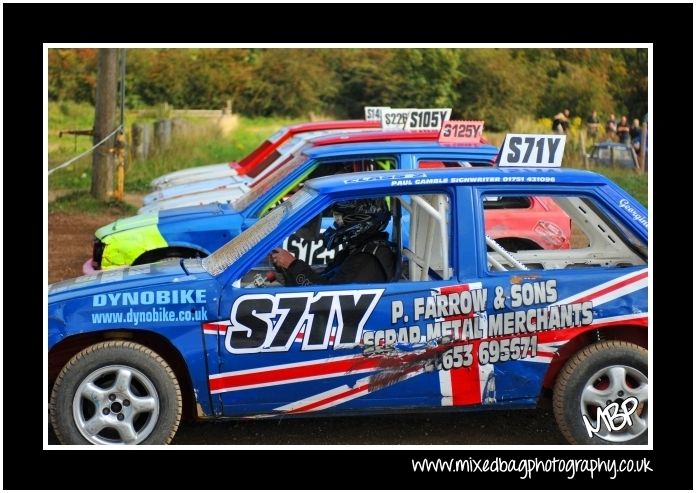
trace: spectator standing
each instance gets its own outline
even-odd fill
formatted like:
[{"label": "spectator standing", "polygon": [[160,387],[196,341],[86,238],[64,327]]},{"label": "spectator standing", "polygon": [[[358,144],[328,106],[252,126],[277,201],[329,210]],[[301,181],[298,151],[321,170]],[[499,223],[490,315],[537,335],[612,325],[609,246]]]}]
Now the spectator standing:
[{"label": "spectator standing", "polygon": [[642,132],[639,119],[634,119],[631,127],[629,131],[630,139],[632,145],[637,154],[640,150],[641,136]]},{"label": "spectator standing", "polygon": [[569,117],[570,111],[567,109],[562,112],[560,112],[554,116],[552,124],[552,132],[559,134],[566,134],[568,130],[569,126]]},{"label": "spectator standing", "polygon": [[587,127],[587,133],[588,137],[592,142],[593,145],[596,141],[598,136],[599,122],[600,124],[599,120],[596,109],[588,118],[586,123]]},{"label": "spectator standing", "polygon": [[648,138],[649,134],[648,131],[649,121],[648,117],[649,115],[647,112],[644,116],[643,122],[645,126],[645,142],[644,147],[646,148],[642,149],[647,157],[648,149]]},{"label": "spectator standing", "polygon": [[569,129],[570,121],[570,111],[569,109],[565,109],[563,113],[564,113],[564,120],[562,123],[563,130],[565,134],[567,134]]},{"label": "spectator standing", "polygon": [[626,115],[623,115],[617,127],[617,136],[620,142],[626,144],[630,144],[630,129],[627,117]]},{"label": "spectator standing", "polygon": [[615,140],[617,129],[617,125],[614,113],[610,114],[606,124],[605,130],[607,135],[607,140]]}]

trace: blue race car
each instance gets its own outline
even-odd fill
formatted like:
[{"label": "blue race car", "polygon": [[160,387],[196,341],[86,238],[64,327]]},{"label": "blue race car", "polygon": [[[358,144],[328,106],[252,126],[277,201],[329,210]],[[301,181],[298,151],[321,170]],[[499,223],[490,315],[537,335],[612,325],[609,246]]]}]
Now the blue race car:
[{"label": "blue race car", "polygon": [[[205,257],[247,228],[290,194],[307,179],[333,174],[375,169],[413,169],[437,159],[442,166],[460,166],[463,161],[475,165],[490,165],[499,151],[495,146],[484,144],[468,147],[445,146],[432,142],[373,142],[365,144],[356,143],[312,148],[294,156],[277,169],[260,180],[246,193],[230,203],[162,210],[118,220],[97,230],[92,259],[84,264],[83,271],[88,274],[100,269],[142,264],[172,257]],[[304,250],[321,259],[328,255],[316,239]]]},{"label": "blue race car", "polygon": [[[544,389],[553,389],[555,419],[571,443],[618,444],[646,443],[649,413],[648,397],[647,210],[609,180],[592,172],[560,169],[447,168],[359,172],[315,179],[207,258],[165,261],[104,272],[49,285],[48,336],[51,423],[60,441],[67,444],[165,444],[172,441],[184,413],[203,419],[332,415],[441,409],[475,410],[535,407]],[[386,198],[390,206],[390,236],[399,259],[389,282],[287,287],[265,275],[268,253],[334,203],[357,198]],[[573,221],[570,248],[509,251],[491,238],[483,203],[493,201],[498,209],[520,207],[530,196],[554,201]],[[556,230],[545,224],[542,233]]]}]

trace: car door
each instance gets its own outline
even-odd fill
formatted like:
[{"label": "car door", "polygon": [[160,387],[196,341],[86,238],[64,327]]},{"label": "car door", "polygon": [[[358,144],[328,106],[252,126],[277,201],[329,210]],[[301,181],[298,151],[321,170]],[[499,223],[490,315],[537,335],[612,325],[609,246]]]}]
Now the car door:
[{"label": "car door", "polygon": [[[589,191],[568,190],[546,185],[542,188],[508,186],[503,187],[481,187],[477,200],[479,222],[476,243],[480,252],[478,264],[481,271],[481,286],[486,298],[486,329],[483,336],[475,342],[474,359],[481,365],[489,365],[494,383],[494,401],[499,404],[534,404],[537,400],[548,372],[555,370],[572,349],[569,342],[590,331],[593,338],[606,337],[594,331],[610,331],[625,326],[647,327],[647,245],[629,232],[621,220],[602,204],[601,197]],[[499,205],[512,207],[522,198],[549,204],[547,208],[531,208],[518,212],[528,215],[523,222],[534,234],[517,231],[517,235],[546,240],[537,243],[516,238],[493,238],[496,226],[483,209],[487,197],[495,197]]]},{"label": "car door", "polygon": [[[451,193],[443,193],[398,200],[408,211],[408,240],[402,246],[393,281],[384,283],[295,286],[265,285],[252,287],[242,282],[226,289],[221,304],[223,313],[229,313],[229,321],[218,333],[218,360],[209,378],[210,390],[226,416],[259,416],[316,412],[336,413],[453,405],[451,387],[441,373],[468,366],[470,358],[454,339],[455,327],[461,327],[459,312],[451,317],[438,308],[439,300],[455,291],[469,290],[456,279],[457,256],[453,255],[455,228],[461,221],[451,221]],[[275,233],[282,237],[282,227]]]}]

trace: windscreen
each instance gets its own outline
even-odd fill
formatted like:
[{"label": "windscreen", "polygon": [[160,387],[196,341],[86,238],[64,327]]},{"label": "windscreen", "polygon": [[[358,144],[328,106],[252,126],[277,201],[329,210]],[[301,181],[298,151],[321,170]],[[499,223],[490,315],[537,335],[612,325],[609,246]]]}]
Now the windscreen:
[{"label": "windscreen", "polygon": [[303,154],[299,154],[268,175],[264,175],[258,182],[254,182],[250,183],[251,189],[232,203],[231,206],[235,211],[243,211],[291,173],[297,169],[307,160],[307,156]]},{"label": "windscreen", "polygon": [[316,196],[316,192],[310,189],[301,189],[290,198],[271,211],[247,230],[231,240],[208,257],[202,260],[203,268],[212,275],[217,275],[221,273],[262,240],[272,233],[278,226],[284,217],[291,215]]}]

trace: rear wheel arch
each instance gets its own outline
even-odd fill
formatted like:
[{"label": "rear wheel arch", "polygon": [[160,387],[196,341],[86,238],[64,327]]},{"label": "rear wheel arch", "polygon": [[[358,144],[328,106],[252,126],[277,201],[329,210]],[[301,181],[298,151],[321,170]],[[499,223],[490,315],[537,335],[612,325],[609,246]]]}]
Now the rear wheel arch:
[{"label": "rear wheel arch", "polygon": [[546,389],[552,389],[560,371],[568,360],[586,347],[597,342],[607,340],[614,340],[623,341],[634,344],[648,350],[648,335],[645,327],[632,325],[623,325],[594,330],[589,330],[578,335],[569,341],[559,349],[558,354],[551,362],[545,376],[543,386]]},{"label": "rear wheel arch", "polygon": [[[607,339],[589,345],[577,352],[568,360],[559,374],[554,387],[553,410],[559,428],[569,442],[575,444],[647,444],[649,408],[649,378],[647,349],[626,341]],[[604,411],[610,406],[621,406],[625,413],[623,420],[611,418],[613,410],[601,417],[599,411]]]}]

